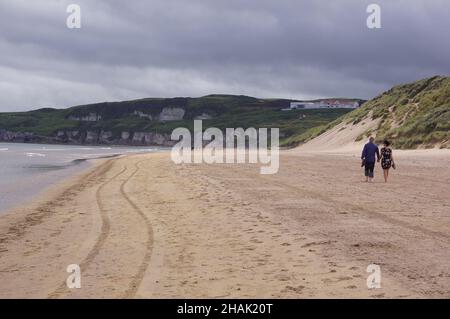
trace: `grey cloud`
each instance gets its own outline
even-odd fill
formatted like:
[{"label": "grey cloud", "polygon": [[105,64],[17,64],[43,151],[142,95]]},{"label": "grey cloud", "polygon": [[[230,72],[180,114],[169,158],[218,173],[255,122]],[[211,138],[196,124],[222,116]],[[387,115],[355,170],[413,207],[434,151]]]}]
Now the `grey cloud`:
[{"label": "grey cloud", "polygon": [[[445,0],[422,0],[372,1],[350,0],[333,1],[301,0],[164,0],[141,1],[101,0],[44,1],[3,0],[0,5],[0,111],[21,110],[47,106],[68,106],[96,101],[138,98],[152,96],[197,96],[212,93],[229,93],[268,97],[309,98],[339,96],[370,98],[397,83],[411,81],[428,76],[450,73],[450,46],[446,30],[450,29],[450,3]],[[74,1],[82,7],[82,29],[70,30],[65,27],[66,6]],[[367,5],[376,1],[382,8],[382,30],[370,30],[365,27]]]}]

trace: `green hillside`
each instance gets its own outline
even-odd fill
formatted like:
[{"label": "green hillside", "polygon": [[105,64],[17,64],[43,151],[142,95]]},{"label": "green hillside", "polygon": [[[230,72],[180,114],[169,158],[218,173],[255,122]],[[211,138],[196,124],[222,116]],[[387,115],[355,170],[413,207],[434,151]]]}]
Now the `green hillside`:
[{"label": "green hillside", "polygon": [[357,139],[360,140],[374,133],[379,143],[386,138],[394,142],[394,147],[404,149],[412,149],[420,147],[430,148],[435,147],[450,148],[450,77],[436,76],[412,83],[396,86],[364,104],[362,107],[347,114],[326,125],[314,128],[298,135],[294,135],[289,139],[289,143],[299,143],[307,141],[317,136],[343,122],[347,124],[357,124],[366,119],[380,119],[380,123],[376,129],[366,131]]},{"label": "green hillside", "polygon": [[[261,99],[245,96],[221,95],[210,95],[205,97],[195,98],[152,98],[118,102],[108,102],[77,106],[66,109],[56,109],[46,108],[28,112],[8,113],[0,113],[0,129],[17,132],[31,132],[40,136],[54,137],[59,131],[87,131],[102,132],[107,131],[117,138],[125,131],[130,132],[151,132],[161,134],[170,134],[175,127],[186,127],[192,130],[194,118],[203,118],[203,127],[234,128],[241,127],[245,128],[252,127],[280,127],[281,143],[287,145],[286,141],[292,136],[301,134],[309,129],[326,124],[345,114],[349,111],[345,109],[321,110],[303,110],[281,111],[281,109],[289,107],[291,100],[279,99]],[[180,120],[167,120],[161,119],[163,110],[183,110],[184,114]]]}]

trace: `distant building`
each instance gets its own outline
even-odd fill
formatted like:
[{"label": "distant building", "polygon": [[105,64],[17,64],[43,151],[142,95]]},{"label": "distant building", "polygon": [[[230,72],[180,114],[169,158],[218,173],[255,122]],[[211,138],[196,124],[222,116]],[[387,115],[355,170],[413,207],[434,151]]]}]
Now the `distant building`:
[{"label": "distant building", "polygon": [[290,109],[313,109],[318,108],[315,103],[311,102],[291,102],[290,107]]}]

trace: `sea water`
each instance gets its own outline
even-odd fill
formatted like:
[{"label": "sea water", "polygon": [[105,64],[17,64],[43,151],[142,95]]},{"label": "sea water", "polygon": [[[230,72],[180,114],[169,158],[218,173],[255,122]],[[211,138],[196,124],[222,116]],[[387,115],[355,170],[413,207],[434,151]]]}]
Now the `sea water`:
[{"label": "sea water", "polygon": [[30,200],[51,185],[88,167],[91,159],[118,156],[123,154],[160,151],[164,148],[150,147],[117,147],[83,146],[55,145],[33,144],[0,143],[0,214],[4,213],[8,210],[20,204]]}]

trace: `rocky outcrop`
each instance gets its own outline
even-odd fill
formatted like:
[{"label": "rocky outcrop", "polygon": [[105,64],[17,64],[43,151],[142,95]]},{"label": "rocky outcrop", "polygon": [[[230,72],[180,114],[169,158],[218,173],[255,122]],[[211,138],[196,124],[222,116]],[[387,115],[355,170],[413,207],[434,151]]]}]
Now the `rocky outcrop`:
[{"label": "rocky outcrop", "polygon": [[99,140],[99,133],[92,131],[88,131],[86,132],[86,136],[84,142],[84,143],[89,144],[96,144]]},{"label": "rocky outcrop", "polygon": [[[154,133],[152,141],[157,145],[167,145],[165,144],[171,145],[169,146],[175,145],[176,141],[171,141],[169,135],[164,135],[156,133]],[[166,141],[169,140],[168,142]]]},{"label": "rocky outcrop", "polygon": [[151,114],[147,114],[140,111],[135,110],[133,114],[139,116],[141,118],[146,118],[150,120],[154,119],[153,118]]},{"label": "rocky outcrop", "polygon": [[97,131],[63,130],[59,130],[52,136],[42,136],[29,132],[16,132],[0,129],[0,142],[27,142],[55,144],[71,144],[80,145],[84,144],[97,145],[124,145],[147,146],[173,146],[177,141],[170,141],[170,135],[151,132],[132,132],[124,131],[117,135],[110,131]]},{"label": "rocky outcrop", "polygon": [[167,108],[163,108],[158,118],[159,121],[167,121],[182,120],[184,116],[185,112],[186,111],[182,108],[178,108],[166,107]]},{"label": "rocky outcrop", "polygon": [[123,131],[122,133],[121,131],[121,136],[118,143],[122,145],[126,145],[130,143],[130,137],[133,135],[129,132]]},{"label": "rocky outcrop", "polygon": [[140,145],[149,143],[150,139],[150,133],[140,132],[135,132],[131,140],[132,142],[132,144]]},{"label": "rocky outcrop", "polygon": [[135,132],[132,137],[131,140],[131,145],[152,145],[167,146],[171,146],[175,144],[176,142],[170,140],[170,135],[166,134],[162,134],[149,132]]},{"label": "rocky outcrop", "polygon": [[0,130],[0,141],[9,142],[34,142],[36,141],[38,137],[33,133],[29,132],[15,132],[4,130]]},{"label": "rocky outcrop", "polygon": [[[153,120],[158,121],[169,121],[182,120],[186,112],[184,108],[178,107],[164,107],[159,114],[154,114],[154,115],[142,112],[143,111],[135,110],[133,111],[132,115],[147,119],[151,121]],[[68,119],[77,121],[94,122],[100,121],[103,115],[92,112],[86,115],[69,115]],[[203,114],[198,116],[198,119],[208,119],[212,117],[204,112]]]},{"label": "rocky outcrop", "polygon": [[112,132],[110,131],[101,131],[100,135],[99,136],[99,143],[104,144],[110,144],[113,139],[114,136]]},{"label": "rocky outcrop", "polygon": [[71,120],[82,121],[95,122],[101,120],[102,116],[96,113],[89,113],[88,115],[76,116],[72,115],[67,118]]}]

